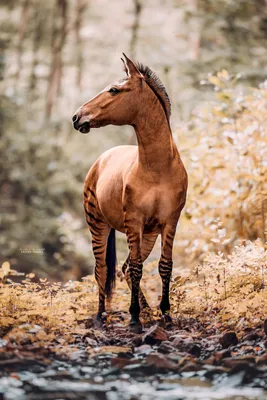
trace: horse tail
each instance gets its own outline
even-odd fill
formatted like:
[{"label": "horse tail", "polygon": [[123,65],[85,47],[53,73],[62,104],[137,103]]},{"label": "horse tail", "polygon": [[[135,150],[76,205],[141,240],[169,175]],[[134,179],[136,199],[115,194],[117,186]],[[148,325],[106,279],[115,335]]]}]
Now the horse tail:
[{"label": "horse tail", "polygon": [[106,258],[107,272],[107,278],[105,288],[105,292],[108,298],[111,298],[112,294],[112,291],[115,286],[116,276],[116,248],[115,233],[115,229],[112,228],[109,234],[107,242]]}]

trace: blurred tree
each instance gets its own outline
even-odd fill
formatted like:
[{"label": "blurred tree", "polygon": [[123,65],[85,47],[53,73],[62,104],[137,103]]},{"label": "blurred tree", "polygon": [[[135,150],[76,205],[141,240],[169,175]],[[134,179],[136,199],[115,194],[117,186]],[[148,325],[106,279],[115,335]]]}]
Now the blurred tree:
[{"label": "blurred tree", "polygon": [[16,81],[18,81],[20,77],[20,74],[22,66],[22,57],[24,40],[30,11],[30,0],[24,0],[21,7],[21,11],[20,20],[18,28],[17,46],[17,64]]},{"label": "blurred tree", "polygon": [[62,58],[62,53],[64,45],[66,41],[67,32],[67,15],[68,5],[67,0],[56,0],[54,7],[52,29],[51,49],[52,61],[51,59],[50,74],[48,84],[46,110],[45,114],[46,118],[50,118],[54,102],[59,94],[60,90],[61,81],[63,65]]},{"label": "blurred tree", "polygon": [[[85,0],[48,0],[44,2],[33,0],[0,0],[0,43],[3,50],[0,60],[1,102],[0,184],[1,204],[0,214],[1,222],[0,261],[8,259],[27,269],[34,268],[63,276],[66,270],[77,270],[78,263],[84,268],[92,262],[86,259],[89,249],[87,244],[89,236],[85,225],[81,200],[82,182],[89,167],[99,154],[112,146],[127,143],[131,137],[131,130],[126,128],[110,127],[88,136],[82,136],[72,130],[71,117],[76,108],[108,84],[121,76],[120,58],[122,50],[155,70],[165,84],[172,100],[172,124],[174,132],[190,118],[190,123],[195,124],[190,115],[195,106],[213,97],[213,86],[198,83],[212,71],[218,71],[225,67],[232,73],[240,73],[239,86],[257,85],[267,77],[267,51],[266,44],[267,32],[267,9],[265,0],[226,1],[222,0],[156,0],[146,2],[142,0],[125,0],[122,7],[122,0],[103,0],[96,2]],[[202,132],[189,128],[179,142],[186,142],[185,161],[192,167],[190,156],[196,135],[201,138]],[[21,253],[20,249],[28,246],[47,249],[44,254],[36,255]]]},{"label": "blurred tree", "polygon": [[84,13],[86,9],[87,5],[87,0],[77,0],[76,5],[76,12],[74,25],[75,35],[75,48],[77,63],[77,67],[76,84],[80,92],[81,88],[82,90],[81,85],[82,79],[83,57],[83,51],[81,37],[81,30]]}]

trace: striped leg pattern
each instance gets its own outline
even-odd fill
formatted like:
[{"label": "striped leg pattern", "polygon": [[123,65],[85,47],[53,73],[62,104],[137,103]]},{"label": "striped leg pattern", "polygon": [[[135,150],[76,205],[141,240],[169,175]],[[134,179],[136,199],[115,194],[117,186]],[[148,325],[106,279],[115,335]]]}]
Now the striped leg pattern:
[{"label": "striped leg pattern", "polygon": [[129,259],[129,266],[128,268],[131,281],[131,304],[129,310],[131,315],[131,319],[129,328],[136,332],[142,332],[142,326],[139,319],[140,310],[139,299],[140,282],[141,280],[143,263],[142,265],[141,245],[141,241],[142,237],[141,230],[137,230],[138,222],[125,218],[125,227],[129,249],[130,250]]},{"label": "striped leg pattern", "polygon": [[[142,250],[141,248],[142,256],[142,261],[144,262],[147,258],[151,252],[153,248],[157,238],[158,234],[152,234],[150,235],[143,235],[142,242]],[[129,273],[129,269],[130,255],[129,255],[126,260],[124,264],[123,263],[122,271],[125,276],[126,281],[131,291],[131,279]],[[143,293],[141,287],[139,290],[139,303],[141,310],[148,309],[150,308],[148,303]]]},{"label": "striped leg pattern", "polygon": [[160,308],[164,318],[170,322],[171,318],[169,315],[170,307],[169,296],[170,278],[171,280],[173,262],[172,259],[172,255],[173,243],[175,232],[175,227],[169,226],[165,226],[162,233],[162,249],[161,256],[158,267],[160,276],[162,281],[162,295],[160,304]]},{"label": "striped leg pattern", "polygon": [[87,193],[84,193],[84,207],[86,216],[86,220],[88,224],[92,237],[92,241],[93,251],[95,259],[95,275],[96,281],[98,285],[99,291],[99,304],[98,309],[97,320],[102,321],[102,315],[105,311],[105,292],[107,276],[106,254],[107,244],[107,239],[110,231],[110,227],[104,222],[99,211],[94,191],[88,188]]}]

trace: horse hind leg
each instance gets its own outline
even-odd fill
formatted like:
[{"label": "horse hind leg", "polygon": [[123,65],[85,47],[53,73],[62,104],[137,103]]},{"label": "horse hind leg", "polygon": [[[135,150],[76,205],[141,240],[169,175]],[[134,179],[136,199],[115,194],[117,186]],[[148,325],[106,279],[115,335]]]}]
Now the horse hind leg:
[{"label": "horse hind leg", "polygon": [[88,224],[92,237],[92,243],[93,251],[95,259],[95,276],[99,291],[99,303],[97,316],[97,320],[102,321],[102,315],[105,311],[105,298],[107,294],[111,294],[107,292],[107,279],[108,275],[107,262],[107,251],[108,239],[111,229],[103,220],[98,209],[97,202],[95,196],[85,196],[84,207],[86,215],[86,220]]},{"label": "horse hind leg", "polygon": [[107,242],[110,231],[110,229],[107,225],[101,224],[98,230],[93,232],[91,229],[92,237],[92,241],[93,251],[95,259],[95,278],[98,286],[99,292],[99,303],[98,307],[97,320],[102,320],[102,315],[105,311],[105,304],[107,281],[108,272],[106,260],[107,246]]},{"label": "horse hind leg", "polygon": [[[143,262],[147,259],[151,252],[158,236],[158,234],[153,234],[149,235],[143,235],[141,252],[142,250],[142,262]],[[129,255],[122,267],[122,271],[125,276],[126,281],[131,291],[131,279],[129,273]],[[139,292],[139,302],[141,309],[141,310],[150,309],[150,308],[145,296],[140,287]]]}]

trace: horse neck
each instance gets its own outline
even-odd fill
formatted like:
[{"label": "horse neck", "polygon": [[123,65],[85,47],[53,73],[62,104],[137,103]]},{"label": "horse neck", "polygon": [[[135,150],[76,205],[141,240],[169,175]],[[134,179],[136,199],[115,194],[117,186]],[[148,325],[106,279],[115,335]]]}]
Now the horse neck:
[{"label": "horse neck", "polygon": [[154,94],[153,93],[153,98],[140,103],[140,107],[142,106],[134,125],[138,143],[139,164],[144,170],[161,175],[170,169],[174,155],[178,153],[174,142],[168,120],[162,106]]}]

